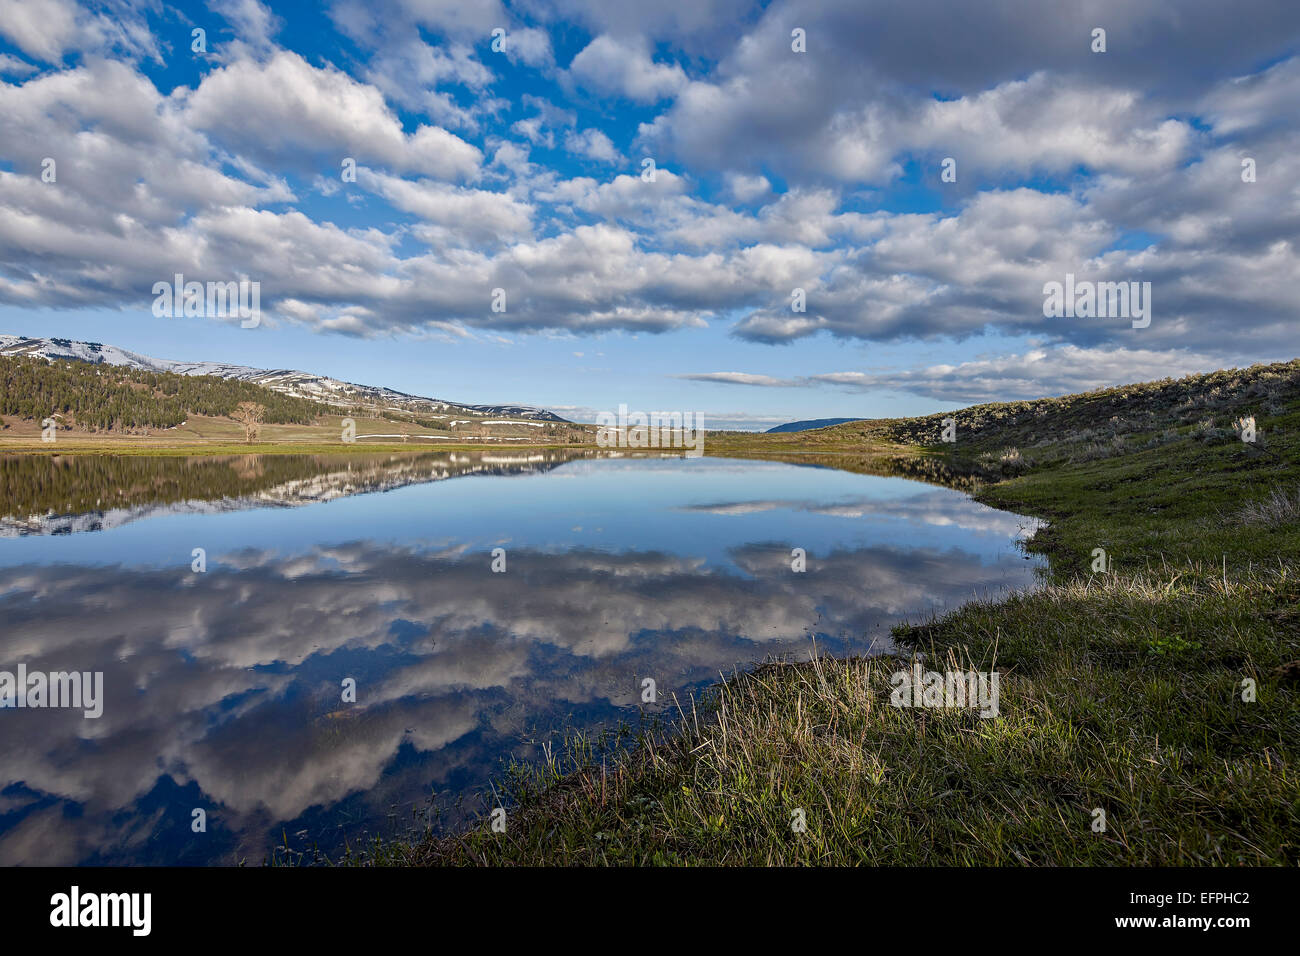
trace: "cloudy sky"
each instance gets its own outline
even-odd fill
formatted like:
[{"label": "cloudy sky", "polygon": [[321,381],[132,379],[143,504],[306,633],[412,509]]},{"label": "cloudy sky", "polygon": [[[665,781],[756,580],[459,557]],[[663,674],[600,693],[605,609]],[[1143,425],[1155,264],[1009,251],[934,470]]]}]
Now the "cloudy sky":
[{"label": "cloudy sky", "polygon": [[[918,413],[1297,356],[1300,248],[1300,5],[1293,0],[982,0],[796,0],[763,4],[741,0],[474,0],[326,0],[316,3],[0,0],[0,332],[96,339],[160,357],[297,368],[459,401],[540,403],[582,420],[614,407],[704,412],[707,422],[753,427],[795,418]],[[177,273],[201,281],[246,278],[260,283],[263,323],[247,330],[235,319],[154,317],[152,287]],[[1070,274],[1083,281],[1151,282],[1151,324],[1136,329],[1128,318],[1045,318],[1043,285]]]}]

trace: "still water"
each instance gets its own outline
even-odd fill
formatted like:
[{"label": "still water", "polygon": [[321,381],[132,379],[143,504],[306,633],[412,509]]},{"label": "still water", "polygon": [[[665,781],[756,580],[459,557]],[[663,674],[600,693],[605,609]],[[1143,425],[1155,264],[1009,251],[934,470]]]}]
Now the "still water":
[{"label": "still water", "polygon": [[[889,649],[889,626],[1034,581],[1034,565],[1016,545],[1032,521],[982,506],[958,491],[909,480],[796,464],[720,459],[639,458],[520,452],[465,455],[433,453],[378,457],[278,456],[209,459],[0,457],[0,672],[102,672],[102,716],[87,719],[80,709],[0,708],[0,864],[261,864],[280,845],[334,852],[369,835],[400,835],[428,806],[474,806],[508,759],[536,760],[542,744],[575,730],[638,722],[641,711],[661,712],[732,670],[774,655],[865,653]],[[644,679],[654,679],[659,702],[642,703]],[[806,572],[792,570],[794,548],[806,551]],[[194,810],[206,814],[206,832],[193,832]],[[343,700],[348,679],[355,682],[356,703]]]}]

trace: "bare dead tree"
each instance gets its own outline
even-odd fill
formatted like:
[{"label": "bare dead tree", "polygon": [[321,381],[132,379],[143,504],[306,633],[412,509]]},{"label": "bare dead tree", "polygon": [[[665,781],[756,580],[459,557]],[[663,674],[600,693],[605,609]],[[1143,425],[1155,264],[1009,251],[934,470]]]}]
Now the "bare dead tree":
[{"label": "bare dead tree", "polygon": [[248,444],[256,443],[260,435],[261,427],[265,413],[265,407],[259,403],[251,402],[241,402],[231,414],[231,418],[243,426],[245,433],[245,439]]}]

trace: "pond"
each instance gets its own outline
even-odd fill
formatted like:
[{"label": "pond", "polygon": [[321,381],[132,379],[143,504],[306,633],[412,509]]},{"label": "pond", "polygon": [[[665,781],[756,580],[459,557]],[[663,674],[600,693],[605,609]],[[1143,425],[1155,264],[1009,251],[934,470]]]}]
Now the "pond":
[{"label": "pond", "polygon": [[984,506],[958,491],[910,480],[799,464],[711,458],[637,457],[512,449],[510,453],[196,458],[7,456],[0,458],[0,674],[76,673],[103,676],[97,717],[23,690],[0,711],[0,864],[261,864],[279,846],[332,853],[369,835],[400,835],[432,804],[449,822],[474,809],[507,760],[538,760],[542,746],[572,731],[638,723],[644,713],[667,715],[722,675],[770,657],[879,652],[890,648],[889,626],[1035,582],[1035,566],[1017,545],[1034,522]]}]

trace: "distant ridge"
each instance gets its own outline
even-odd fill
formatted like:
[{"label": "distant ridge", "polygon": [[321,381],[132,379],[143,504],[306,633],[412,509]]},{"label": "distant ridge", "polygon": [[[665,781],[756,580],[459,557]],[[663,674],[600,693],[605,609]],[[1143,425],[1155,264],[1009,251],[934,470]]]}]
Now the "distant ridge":
[{"label": "distant ridge", "polygon": [[566,419],[539,407],[524,405],[474,405],[412,395],[384,387],[361,385],[301,371],[281,369],[271,370],[213,362],[191,362],[152,358],[111,345],[58,338],[37,338],[0,333],[0,355],[20,355],[40,357],[49,360],[68,360],[127,367],[152,372],[169,372],[192,376],[206,375],[251,382],[291,396],[342,407],[363,403],[371,403],[391,410],[420,414],[435,412],[506,416],[543,422],[569,423]]},{"label": "distant ridge", "polygon": [[859,418],[829,418],[821,419],[790,422],[768,429],[766,433],[782,433],[803,431],[863,420]]}]

